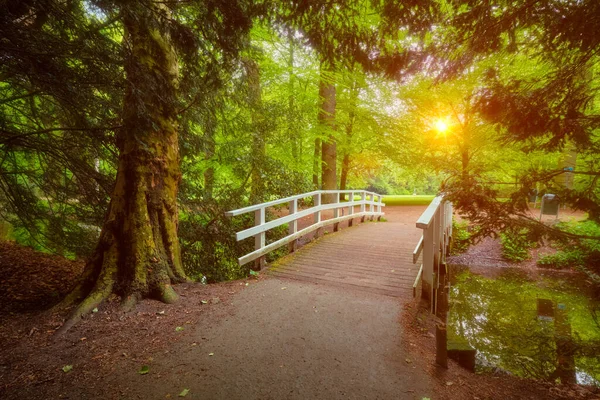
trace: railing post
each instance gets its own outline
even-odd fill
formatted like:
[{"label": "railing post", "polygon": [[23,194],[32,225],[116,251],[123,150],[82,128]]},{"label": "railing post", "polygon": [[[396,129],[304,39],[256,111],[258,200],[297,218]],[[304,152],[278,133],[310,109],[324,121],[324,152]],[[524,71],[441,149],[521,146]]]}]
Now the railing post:
[{"label": "railing post", "polygon": [[[261,225],[265,223],[265,207],[255,211],[255,226]],[[255,235],[255,250],[262,249],[265,245],[265,239],[266,233],[262,232]],[[265,257],[264,255],[255,260],[253,269],[256,271],[260,271],[264,267],[265,263]]]},{"label": "railing post", "polygon": [[422,297],[429,301],[432,306],[433,304],[433,279],[434,249],[433,230],[431,225],[423,230],[423,250],[422,254],[423,258],[422,288]]},{"label": "railing post", "polygon": [[443,205],[440,205],[435,212],[432,220],[433,236],[433,270],[434,274],[433,281],[433,298],[431,303],[432,307],[432,312],[437,315],[438,299],[438,294],[440,274],[440,250],[441,242],[440,244],[441,226],[441,210]]},{"label": "railing post", "polygon": [[[295,199],[289,202],[289,214],[291,215],[296,213],[298,208],[297,206],[298,202],[297,199]],[[291,235],[296,233],[297,231],[297,220],[296,220],[289,222],[288,229],[288,234]],[[292,240],[288,245],[289,252],[291,253],[295,251],[297,247],[297,240]]]},{"label": "railing post", "polygon": [[[339,206],[340,200],[340,194],[338,191],[335,196],[335,202],[338,207]],[[338,218],[339,216],[339,208],[337,207],[335,209],[334,207],[333,216],[334,218]],[[336,232],[338,231],[339,227],[339,222],[335,222],[333,226],[333,231]]]},{"label": "railing post", "polygon": [[[366,211],[365,202],[367,198],[366,192],[364,191],[362,191],[361,195],[361,199],[360,212],[363,213]],[[365,221],[365,217],[364,213],[361,217],[361,222],[363,222]]]},{"label": "railing post", "polygon": [[[383,197],[382,195],[378,195],[378,199],[377,212],[380,213],[382,212],[382,203]],[[381,219],[381,215],[379,215],[377,219],[379,222]]]},{"label": "railing post", "polygon": [[[322,198],[321,197],[321,193],[317,193],[317,194],[313,196],[314,202],[314,207],[320,207]],[[321,222],[321,213],[320,209],[315,212],[314,217],[314,223],[316,224]],[[321,228],[318,228],[315,232],[315,238],[319,237],[321,232]]]},{"label": "railing post", "polygon": [[369,199],[370,197],[369,212],[371,213],[370,217],[370,221],[373,221],[374,217],[372,213],[374,212],[374,205],[372,204],[374,201],[374,194],[370,194]]},{"label": "railing post", "polygon": [[[354,207],[355,206],[351,205],[349,206],[348,207],[348,215],[350,215],[354,214]],[[354,199],[354,192],[350,192],[349,195],[349,202],[352,203],[353,203]],[[350,218],[348,221],[348,227],[354,226],[353,225],[353,218]]]}]

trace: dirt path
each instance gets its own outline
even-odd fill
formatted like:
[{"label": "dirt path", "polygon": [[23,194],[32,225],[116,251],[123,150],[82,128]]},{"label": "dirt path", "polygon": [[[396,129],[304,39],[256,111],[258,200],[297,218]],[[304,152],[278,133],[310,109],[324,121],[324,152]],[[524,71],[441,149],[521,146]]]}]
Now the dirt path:
[{"label": "dirt path", "polygon": [[114,380],[117,387],[128,385],[127,398],[164,398],[169,395],[174,396],[185,388],[190,389],[189,398],[216,399],[420,399],[431,396],[428,376],[414,367],[407,352],[399,323],[401,304],[397,299],[385,296],[275,278],[268,278],[251,285],[233,299],[229,316],[219,321],[201,321],[195,334],[167,355],[153,359],[151,369],[154,376],[160,375],[160,380],[149,376],[140,376],[134,371],[127,371]]}]

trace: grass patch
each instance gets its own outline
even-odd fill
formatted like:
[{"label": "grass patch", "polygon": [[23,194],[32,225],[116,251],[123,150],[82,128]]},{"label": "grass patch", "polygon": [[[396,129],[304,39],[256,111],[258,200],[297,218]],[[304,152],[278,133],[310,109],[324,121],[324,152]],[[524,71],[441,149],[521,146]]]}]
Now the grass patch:
[{"label": "grass patch", "polygon": [[421,205],[429,205],[436,195],[416,195],[418,196],[410,195],[387,195],[383,197],[383,202],[388,206],[398,206]]}]

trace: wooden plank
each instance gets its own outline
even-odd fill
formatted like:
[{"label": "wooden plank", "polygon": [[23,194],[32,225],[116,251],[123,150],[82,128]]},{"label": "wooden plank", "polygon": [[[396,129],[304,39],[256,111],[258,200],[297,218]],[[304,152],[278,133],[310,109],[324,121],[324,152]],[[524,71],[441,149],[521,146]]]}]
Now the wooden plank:
[{"label": "wooden plank", "polygon": [[239,265],[243,265],[256,259],[304,235],[314,231],[322,227],[336,222],[340,222],[351,218],[355,218],[361,216],[361,213],[350,215],[327,220],[312,225],[299,231],[295,234],[287,236],[270,244],[265,246],[261,249],[250,253],[242,257],[238,258]]},{"label": "wooden plank", "polygon": [[418,243],[413,252],[413,263],[416,263],[423,249],[423,237],[422,235]]}]

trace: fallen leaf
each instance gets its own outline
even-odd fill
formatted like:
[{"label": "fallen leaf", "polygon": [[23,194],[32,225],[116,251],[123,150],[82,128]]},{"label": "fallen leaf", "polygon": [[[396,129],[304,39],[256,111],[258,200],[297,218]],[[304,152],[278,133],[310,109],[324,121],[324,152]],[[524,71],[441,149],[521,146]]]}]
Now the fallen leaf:
[{"label": "fallen leaf", "polygon": [[183,389],[181,393],[180,392],[179,397],[184,397],[188,394],[190,390],[188,389]]},{"label": "fallen leaf", "polygon": [[282,287],[281,290],[285,290],[288,288],[286,287]]},{"label": "fallen leaf", "polygon": [[214,356],[214,353],[209,353],[209,356]]},{"label": "fallen leaf", "polygon": [[201,300],[202,305],[203,304],[207,304],[209,302],[206,300]]},{"label": "fallen leaf", "polygon": [[140,375],[144,375],[149,373],[149,366],[145,365],[144,364],[138,372]]},{"label": "fallen leaf", "polygon": [[71,365],[65,365],[64,367],[63,365],[62,371],[66,373],[70,372],[73,368],[73,366]]},{"label": "fallen leaf", "polygon": [[454,382],[448,381],[446,383],[447,386],[450,386],[454,384]]},{"label": "fallen leaf", "polygon": [[165,313],[164,309],[163,311],[160,311],[156,313],[159,315],[164,315]]},{"label": "fallen leaf", "polygon": [[93,313],[97,313],[98,312],[98,308],[94,308],[92,311]]},{"label": "fallen leaf", "polygon": [[184,330],[184,328],[180,326],[179,326],[175,328],[175,331],[179,332]]},{"label": "fallen leaf", "polygon": [[409,364],[413,361],[408,358],[406,358],[405,361],[405,362]]}]

